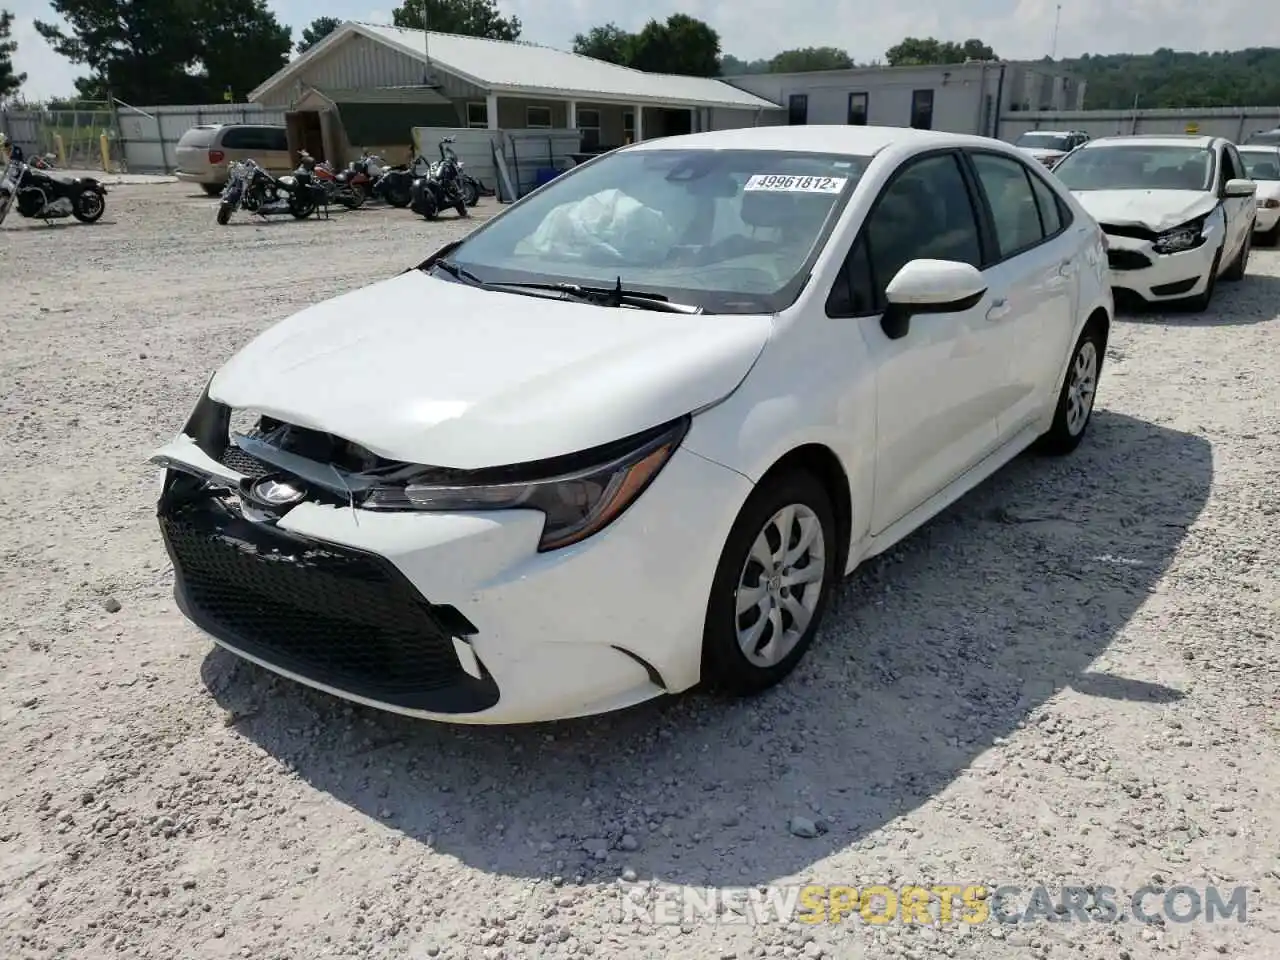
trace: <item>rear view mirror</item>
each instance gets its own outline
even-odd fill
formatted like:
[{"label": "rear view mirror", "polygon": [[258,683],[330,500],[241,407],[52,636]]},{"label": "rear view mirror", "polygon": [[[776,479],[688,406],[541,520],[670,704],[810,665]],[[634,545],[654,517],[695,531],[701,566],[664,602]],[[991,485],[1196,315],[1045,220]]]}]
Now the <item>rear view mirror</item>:
[{"label": "rear view mirror", "polygon": [[911,317],[918,314],[956,313],[971,309],[979,303],[988,290],[981,272],[972,265],[956,261],[928,259],[916,259],[905,264],[891,280],[885,291],[888,307],[882,319],[882,326],[887,336],[894,340],[907,334]]},{"label": "rear view mirror", "polygon": [[1226,182],[1223,193],[1224,197],[1233,198],[1254,196],[1256,193],[1256,182],[1246,179],[1231,179]]}]

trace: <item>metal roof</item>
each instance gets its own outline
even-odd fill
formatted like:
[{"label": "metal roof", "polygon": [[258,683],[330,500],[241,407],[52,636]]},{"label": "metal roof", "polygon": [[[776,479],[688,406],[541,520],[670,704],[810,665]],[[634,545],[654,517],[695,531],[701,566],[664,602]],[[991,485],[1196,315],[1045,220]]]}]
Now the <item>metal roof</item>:
[{"label": "metal roof", "polygon": [[717,79],[649,73],[530,43],[501,41],[348,21],[248,94],[251,101],[298,76],[312,60],[316,60],[352,34],[358,34],[426,63],[428,48],[431,66],[497,94],[694,108],[711,107],[780,111],[779,105]]},{"label": "metal roof", "polygon": [[383,87],[363,89],[334,89],[315,87],[310,88],[333,104],[411,104],[452,105],[452,101],[435,88],[426,86],[406,86],[402,87]]}]

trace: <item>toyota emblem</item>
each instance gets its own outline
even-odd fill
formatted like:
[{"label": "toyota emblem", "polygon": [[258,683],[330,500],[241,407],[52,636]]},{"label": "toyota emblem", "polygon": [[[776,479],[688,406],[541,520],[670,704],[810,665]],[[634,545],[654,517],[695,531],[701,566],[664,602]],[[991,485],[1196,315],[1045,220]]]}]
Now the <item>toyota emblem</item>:
[{"label": "toyota emblem", "polygon": [[262,503],[272,506],[280,507],[293,505],[305,498],[305,490],[288,481],[274,478],[265,478],[258,481],[252,488],[252,497]]}]

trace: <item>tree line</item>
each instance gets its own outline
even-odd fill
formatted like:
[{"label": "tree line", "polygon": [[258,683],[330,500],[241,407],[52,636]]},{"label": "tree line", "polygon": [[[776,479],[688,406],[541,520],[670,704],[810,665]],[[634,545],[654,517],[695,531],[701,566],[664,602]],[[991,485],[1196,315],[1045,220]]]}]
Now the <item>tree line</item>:
[{"label": "tree line", "polygon": [[[292,53],[304,53],[342,24],[337,18],[322,15],[305,28],[296,42],[262,0],[157,0],[123,5],[116,0],[50,0],[66,26],[36,21],[36,28],[56,52],[86,69],[87,75],[75,81],[79,99],[105,101],[109,96],[134,104],[208,103],[226,99],[243,100],[246,92],[287,64]],[[786,49],[767,59],[744,60],[722,51],[719,33],[706,22],[682,13],[652,20],[633,33],[610,21],[573,37],[573,52],[646,71],[708,77],[846,69],[857,66],[943,65],[1000,58],[992,47],[976,37],[959,41],[909,37],[885,51],[882,60],[858,65],[845,49],[829,46]],[[1150,55],[1122,54],[1043,62],[1087,82],[1086,107],[1093,109],[1280,105],[1280,48],[1253,48],[1234,52],[1196,53],[1161,49]],[[522,25],[517,16],[503,16],[495,0],[407,0],[391,13],[395,26],[513,41],[521,40]],[[16,94],[26,78],[13,68],[12,14],[0,9],[0,101]]]}]

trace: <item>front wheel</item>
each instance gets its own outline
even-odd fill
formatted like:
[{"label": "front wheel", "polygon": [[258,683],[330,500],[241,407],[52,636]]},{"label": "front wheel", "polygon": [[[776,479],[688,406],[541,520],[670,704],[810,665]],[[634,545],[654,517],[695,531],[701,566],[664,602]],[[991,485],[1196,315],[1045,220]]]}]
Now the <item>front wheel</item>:
[{"label": "front wheel", "polygon": [[1205,288],[1200,294],[1184,301],[1186,309],[1194,313],[1201,313],[1207,310],[1211,303],[1215,291],[1223,252],[1221,247],[1215,255],[1210,268]]},{"label": "front wheel", "polygon": [[290,203],[290,212],[293,217],[298,220],[302,220],[308,218],[315,212],[316,206],[315,202],[309,199],[297,199]]},{"label": "front wheel", "polygon": [[74,198],[72,212],[75,218],[83,223],[90,224],[100,219],[105,210],[105,202],[103,196],[95,190],[84,190]]},{"label": "front wheel", "polygon": [[462,186],[462,192],[464,201],[467,207],[473,207],[478,204],[480,197],[479,187],[475,180],[468,177],[463,179]]},{"label": "front wheel", "polygon": [[216,221],[218,225],[228,225],[235,206],[230,201],[222,201],[219,206],[216,217]]},{"label": "front wheel", "polygon": [[823,484],[809,472],[796,471],[763,482],[748,499],[728,537],[712,583],[704,629],[701,677],[709,687],[735,695],[751,695],[775,685],[791,672],[812,643],[838,575],[839,551],[832,500]]},{"label": "front wheel", "polygon": [[1075,345],[1059,395],[1052,426],[1037,442],[1037,451],[1050,455],[1065,455],[1075,450],[1082,441],[1091,419],[1103,358],[1104,345],[1101,327],[1090,322]]}]

